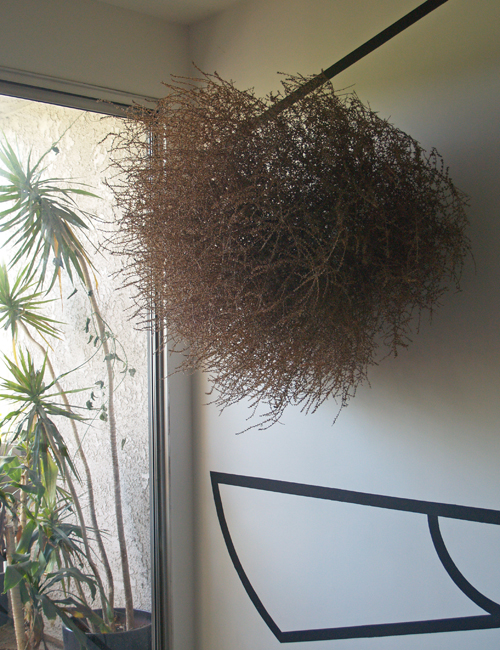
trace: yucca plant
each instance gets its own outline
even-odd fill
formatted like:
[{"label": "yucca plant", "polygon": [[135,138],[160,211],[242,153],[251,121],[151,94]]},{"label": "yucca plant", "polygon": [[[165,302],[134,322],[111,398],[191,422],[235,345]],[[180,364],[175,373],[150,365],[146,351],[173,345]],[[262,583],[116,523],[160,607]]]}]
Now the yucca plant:
[{"label": "yucca plant", "polygon": [[[57,141],[32,166],[30,153],[24,169],[10,143],[4,141],[0,146],[0,160],[3,166],[0,170],[0,175],[5,181],[0,187],[0,203],[7,203],[8,207],[0,213],[0,231],[10,233],[6,245],[12,244],[14,251],[11,266],[29,259],[28,274],[37,271],[38,283],[41,287],[49,279],[49,291],[64,267],[72,282],[74,271],[85,284],[85,267],[92,266],[81,242],[75,232],[88,230],[88,214],[78,208],[74,199],[74,195],[98,197],[82,187],[62,187],[66,180],[59,178],[42,178],[46,169],[44,162],[51,151],[58,152]],[[50,273],[49,261],[54,261],[54,268]]]},{"label": "yucca plant", "polygon": [[[9,446],[17,450],[19,455],[4,459],[4,467],[10,480],[10,486],[18,496],[17,511],[12,511],[11,524],[20,539],[15,549],[11,545],[5,584],[5,589],[13,589],[21,581],[21,600],[27,609],[30,632],[29,637],[29,647],[36,648],[39,638],[41,612],[46,610],[48,606],[40,609],[45,600],[40,597],[35,598],[36,588],[45,584],[45,574],[51,569],[46,558],[34,567],[30,564],[26,568],[27,573],[20,577],[18,564],[28,561],[26,553],[32,558],[33,548],[26,549],[26,545],[37,527],[39,531],[47,530],[47,518],[43,519],[39,515],[52,511],[52,515],[60,510],[60,504],[56,504],[56,496],[61,494],[57,487],[57,476],[62,476],[69,489],[70,499],[65,498],[65,503],[76,511],[83,551],[78,550],[92,569],[93,579],[102,594],[102,602],[106,603],[103,587],[92,554],[78,494],[74,484],[77,472],[68,452],[65,441],[53,419],[67,419],[81,421],[82,417],[56,401],[60,396],[53,381],[45,384],[45,361],[38,370],[29,352],[20,351],[17,364],[5,357],[5,362],[12,378],[0,381],[0,399],[5,403],[14,403],[14,408],[3,419],[1,426],[10,430]],[[50,545],[53,552],[54,542],[52,534]],[[88,581],[87,577],[82,577],[83,583]],[[73,579],[79,576],[73,572]],[[13,579],[13,575],[20,580]]]},{"label": "yucca plant", "polygon": [[[12,608],[18,648],[38,649],[43,638],[44,618],[53,619],[58,616],[73,630],[83,644],[85,637],[73,622],[71,615],[76,613],[89,618],[94,622],[98,621],[88,604],[81,585],[87,586],[93,599],[96,591],[96,582],[94,577],[83,572],[85,552],[82,547],[81,527],[65,520],[73,505],[72,497],[57,485],[58,469],[49,451],[37,470],[33,469],[34,450],[27,435],[24,442],[19,442],[13,448],[17,455],[0,458],[0,482],[16,489],[7,503],[9,515],[8,519],[7,552],[8,565],[5,574],[4,586],[12,595]],[[76,595],[71,587],[72,582],[76,584]],[[25,618],[29,624],[26,630],[24,623]]]},{"label": "yucca plant", "polygon": [[[60,338],[60,331],[55,326],[59,323],[43,314],[42,309],[53,300],[42,299],[43,293],[35,290],[36,286],[35,280],[28,275],[28,267],[23,268],[11,286],[5,265],[0,265],[0,325],[11,330],[14,353],[16,357],[15,346],[20,329],[29,341],[44,355],[46,367],[64,404],[64,408],[70,413],[71,408],[67,395],[55,373],[50,357],[50,345],[46,337]],[[92,476],[77,427],[75,418],[70,418],[71,427],[79,456],[84,468],[90,516],[94,534],[106,575],[108,584],[108,592],[105,600],[102,604],[104,612],[113,608],[114,590],[112,573],[102,537],[97,520]],[[37,335],[44,341],[45,346],[33,336]],[[82,516],[80,525],[85,526]]]},{"label": "yucca plant", "polygon": [[46,304],[53,300],[42,300],[43,293],[34,291],[35,282],[28,275],[28,268],[26,267],[18,274],[11,288],[6,267],[3,263],[0,267],[0,323],[6,330],[10,328],[13,342],[16,342],[19,328],[23,328],[26,333],[28,327],[34,329],[45,341],[45,336],[59,338],[59,330],[54,326],[57,322],[40,312]]},{"label": "yucca plant", "polygon": [[[96,331],[94,342],[102,350],[107,371],[107,403],[102,409],[100,418],[107,421],[109,430],[117,528],[125,596],[126,622],[127,629],[134,628],[133,601],[123,521],[114,396],[115,385],[114,366],[119,358],[115,348],[115,339],[101,314],[96,296],[94,270],[85,246],[92,216],[77,206],[76,197],[96,197],[85,186],[72,184],[60,178],[46,178],[48,155],[51,151],[58,152],[58,140],[33,164],[31,153],[24,167],[9,142],[0,143],[0,202],[6,205],[0,213],[0,230],[9,234],[5,245],[11,248],[10,268],[25,265],[11,285],[6,267],[0,269],[0,325],[11,330],[14,346],[19,331],[44,354],[43,375],[47,370],[51,376],[51,390],[61,398],[60,411],[68,414],[85,472],[93,531],[98,545],[107,580],[107,593],[102,598],[102,611],[112,626],[113,620],[114,593],[113,578],[95,515],[91,474],[76,427],[78,420],[71,409],[67,396],[55,374],[50,358],[49,337],[59,336],[58,323],[42,314],[47,295],[64,271],[73,284],[82,283],[89,298],[91,310],[90,322],[94,324]],[[59,449],[58,471],[63,478],[72,480],[72,468],[68,458]],[[83,545],[87,562],[91,563],[85,539],[83,514],[77,512],[82,531]],[[31,371],[28,355],[23,355],[17,371]],[[49,439],[51,435],[57,451],[58,441],[49,423],[44,434]],[[102,586],[96,565],[92,569],[99,586]],[[14,376],[16,363],[6,362]]]}]

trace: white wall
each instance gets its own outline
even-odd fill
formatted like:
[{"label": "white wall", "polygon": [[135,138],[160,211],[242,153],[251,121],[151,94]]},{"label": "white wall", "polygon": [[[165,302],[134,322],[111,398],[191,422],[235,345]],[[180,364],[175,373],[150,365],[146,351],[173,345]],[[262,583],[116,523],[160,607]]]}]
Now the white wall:
[{"label": "white wall", "polygon": [[[442,154],[457,185],[470,196],[470,232],[475,262],[467,264],[460,294],[447,293],[431,322],[425,316],[410,348],[395,359],[387,359],[369,373],[371,385],[363,387],[335,424],[336,403],[327,403],[311,416],[289,407],[281,423],[264,432],[237,433],[253,422],[244,403],[219,413],[206,404],[207,378],[198,376],[195,397],[195,431],[197,510],[198,650],[271,650],[280,646],[252,605],[234,569],[222,538],[211,491],[209,471],[220,471],[409,498],[500,509],[498,483],[500,399],[500,316],[498,296],[500,224],[500,190],[498,108],[500,97],[500,6],[496,0],[453,0],[337,78],[337,88],[353,87],[363,100],[427,147],[435,146]],[[434,553],[424,517],[294,497],[223,487],[221,495],[235,546],[262,599],[283,629],[336,626],[482,614],[451,582]],[[254,87],[259,95],[280,87],[276,71],[312,73],[328,66],[418,4],[415,0],[336,0],[258,0],[246,2],[190,29],[192,58],[202,69],[234,80],[239,88]],[[452,558],[473,585],[494,600],[500,600],[499,530],[493,526],[447,521],[441,527]],[[291,644],[299,649],[350,650],[492,650],[500,644],[500,630]]]},{"label": "white wall", "polygon": [[106,99],[125,102],[129,93],[153,97],[162,96],[161,81],[169,81],[169,74],[184,74],[188,62],[186,28],[155,18],[93,0],[2,0],[0,7],[1,38],[0,43],[0,78],[40,85],[39,75],[51,77],[44,84],[52,89],[86,95],[85,84],[111,89],[120,93],[101,92]]}]

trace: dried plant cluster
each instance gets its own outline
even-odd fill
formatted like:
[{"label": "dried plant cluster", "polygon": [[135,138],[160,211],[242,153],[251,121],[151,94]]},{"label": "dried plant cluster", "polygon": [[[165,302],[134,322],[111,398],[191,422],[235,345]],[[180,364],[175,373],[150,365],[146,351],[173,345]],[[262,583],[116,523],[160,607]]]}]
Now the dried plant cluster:
[{"label": "dried plant cluster", "polygon": [[[146,317],[152,307],[167,325],[169,335],[178,346],[188,345],[187,367],[201,367],[210,372],[216,392],[215,402],[222,408],[246,397],[255,406],[266,403],[265,424],[276,421],[290,402],[312,411],[331,395],[345,405],[383,350],[394,354],[408,344],[411,318],[422,310],[432,310],[449,284],[457,284],[469,244],[466,235],[465,197],[455,188],[436,151],[427,156],[418,143],[364,106],[354,94],[339,96],[328,83],[278,115],[266,113],[280,98],[279,94],[262,100],[212,75],[198,83],[182,80],[168,87],[168,94],[152,111],[139,107],[132,109],[123,132],[114,143],[116,174],[113,188],[122,211],[120,251],[131,256],[130,277],[138,288],[138,306]],[[285,95],[301,85],[305,79],[292,77],[283,82]]]}]

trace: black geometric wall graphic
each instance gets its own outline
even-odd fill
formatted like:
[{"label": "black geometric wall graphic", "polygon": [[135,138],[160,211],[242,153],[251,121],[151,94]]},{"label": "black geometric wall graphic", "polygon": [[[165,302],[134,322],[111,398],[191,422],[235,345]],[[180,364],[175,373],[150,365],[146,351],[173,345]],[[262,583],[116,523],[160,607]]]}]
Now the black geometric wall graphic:
[{"label": "black geometric wall graphic", "polygon": [[[211,480],[216,509],[223,536],[232,562],[247,593],[260,615],[278,640],[282,643],[316,641],[419,634],[500,628],[500,605],[479,592],[461,573],[449,554],[440,531],[439,518],[448,518],[488,524],[500,525],[500,511],[434,502],[408,499],[260,478],[215,472],[211,472]],[[327,628],[283,631],[277,625],[263,604],[249,580],[237,555],[226,521],[220,493],[220,485],[228,485],[272,492],[361,505],[427,515],[430,535],[440,561],[453,582],[469,599],[487,613],[482,615],[389,623]]]}]

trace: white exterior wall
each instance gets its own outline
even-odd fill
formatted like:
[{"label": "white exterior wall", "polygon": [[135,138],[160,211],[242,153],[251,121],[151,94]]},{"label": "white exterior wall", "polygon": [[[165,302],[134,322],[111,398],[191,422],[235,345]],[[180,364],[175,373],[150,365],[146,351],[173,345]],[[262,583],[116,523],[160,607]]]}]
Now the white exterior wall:
[{"label": "white exterior wall", "polygon": [[[430,323],[425,315],[409,349],[369,371],[370,386],[363,386],[333,426],[338,406],[329,401],[311,416],[289,407],[281,423],[264,432],[237,433],[254,422],[243,402],[220,414],[214,407],[204,405],[209,384],[204,376],[197,377],[194,412],[195,426],[197,533],[197,650],[271,650],[280,646],[245,593],[226,549],[215,510],[208,472],[217,471],[400,497],[466,505],[500,510],[498,483],[500,401],[497,394],[500,383],[499,277],[500,135],[498,127],[500,76],[498,31],[500,6],[496,0],[481,0],[474,4],[453,0],[336,78],[336,88],[352,87],[375,110],[428,147],[435,146],[444,157],[455,183],[470,196],[470,234],[475,262],[466,264],[460,294],[448,293]],[[243,566],[265,605],[283,630],[355,625],[483,614],[454,586],[436,557],[424,516],[223,486],[221,492],[230,532]],[[244,3],[190,29],[192,59],[204,70],[235,81],[238,88],[254,87],[259,96],[280,87],[276,71],[310,74],[327,67],[417,5],[413,0],[336,0],[257,0]],[[446,520],[441,528],[453,560],[471,583],[493,600],[500,600],[499,530],[496,526]],[[289,644],[299,650],[470,650],[494,650],[500,644],[500,630],[489,630]]]}]

